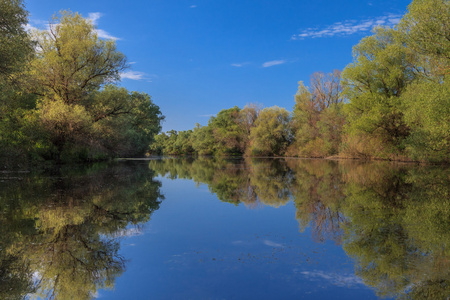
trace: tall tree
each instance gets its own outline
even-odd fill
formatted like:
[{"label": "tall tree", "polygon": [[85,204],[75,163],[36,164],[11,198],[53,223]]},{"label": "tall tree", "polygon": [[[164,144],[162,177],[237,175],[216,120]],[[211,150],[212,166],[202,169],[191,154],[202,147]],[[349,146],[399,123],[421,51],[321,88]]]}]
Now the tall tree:
[{"label": "tall tree", "polygon": [[83,18],[80,14],[67,11],[62,11],[59,15],[55,15],[47,30],[34,32],[38,47],[36,58],[32,63],[32,69],[35,86],[34,92],[52,100],[60,99],[66,104],[75,104],[85,99],[90,92],[99,89],[103,84],[115,82],[120,79],[119,73],[127,67],[125,55],[117,50],[114,40],[103,40],[99,38],[91,21]]},{"label": "tall tree", "polygon": [[417,54],[416,71],[417,75],[414,83],[409,87],[402,97],[402,104],[406,123],[411,129],[411,133],[405,143],[408,155],[414,159],[433,161],[448,161],[450,156],[450,83],[449,79],[450,71],[450,2],[443,0],[414,0],[408,8],[408,12],[402,19],[399,25],[399,32],[404,44]]},{"label": "tall tree", "polygon": [[343,73],[344,92],[351,102],[347,105],[348,119],[348,131],[353,142],[348,141],[346,150],[352,154],[388,158],[401,153],[403,140],[409,135],[410,129],[405,123],[401,105],[400,97],[407,87],[414,79],[414,66],[411,51],[400,41],[397,30],[386,28],[377,28],[374,35],[362,39],[359,44],[354,47],[354,62],[346,67]]},{"label": "tall tree", "polygon": [[131,156],[145,153],[154,136],[161,130],[160,122],[164,119],[159,109],[151,100],[150,96],[144,93],[131,92],[111,84],[119,80],[119,73],[127,66],[125,56],[117,50],[114,40],[103,40],[99,38],[91,21],[69,11],[62,11],[60,15],[53,18],[48,30],[34,32],[38,47],[36,57],[31,63],[32,91],[39,96],[37,110],[31,113],[35,125],[42,128],[44,141],[48,139],[51,145],[52,157],[61,160],[97,159],[109,156]]}]

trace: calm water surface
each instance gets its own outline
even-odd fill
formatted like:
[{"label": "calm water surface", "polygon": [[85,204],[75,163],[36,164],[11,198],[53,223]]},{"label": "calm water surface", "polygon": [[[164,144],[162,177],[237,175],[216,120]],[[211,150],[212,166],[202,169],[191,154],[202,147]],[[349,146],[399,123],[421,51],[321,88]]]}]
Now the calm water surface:
[{"label": "calm water surface", "polygon": [[41,299],[363,299],[446,299],[450,294],[450,182],[449,168],[388,163],[286,159],[264,159],[232,160],[199,158],[125,161],[112,164],[83,167],[64,167],[57,170],[25,173],[19,172],[0,172],[0,299],[36,298]]}]

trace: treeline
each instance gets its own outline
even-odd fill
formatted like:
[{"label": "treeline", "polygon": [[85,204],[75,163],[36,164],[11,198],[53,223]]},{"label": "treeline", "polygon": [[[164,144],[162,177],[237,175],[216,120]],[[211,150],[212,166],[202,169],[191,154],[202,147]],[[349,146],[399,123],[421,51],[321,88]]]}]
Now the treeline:
[{"label": "treeline", "polygon": [[128,67],[126,57],[117,49],[114,41],[100,39],[92,22],[77,13],[63,11],[54,16],[47,29],[28,32],[24,29],[27,22],[27,13],[21,0],[0,1],[0,163],[52,160],[62,162],[97,160],[118,156],[133,156],[145,154],[156,133],[160,132],[163,117],[158,106],[153,103],[149,95],[138,92],[131,92],[117,85],[122,71]]},{"label": "treeline", "polygon": [[362,39],[353,49],[354,59],[342,72],[337,71],[327,74],[319,72],[312,75],[309,87],[300,82],[292,114],[280,107],[263,108],[253,105],[242,108],[235,107],[223,110],[210,119],[207,126],[196,126],[193,130],[162,133],[155,137],[156,142],[151,146],[151,154],[184,155],[230,155],[324,157],[336,155],[355,158],[449,162],[450,136],[450,82],[448,78],[450,70],[450,2],[446,0],[414,0],[410,5],[406,14],[395,28],[376,27],[373,35]]}]

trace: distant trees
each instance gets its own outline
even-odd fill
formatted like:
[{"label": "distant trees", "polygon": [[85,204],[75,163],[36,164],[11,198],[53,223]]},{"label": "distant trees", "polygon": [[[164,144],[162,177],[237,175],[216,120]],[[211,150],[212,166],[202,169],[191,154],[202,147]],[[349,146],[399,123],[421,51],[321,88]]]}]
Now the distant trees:
[{"label": "distant trees", "polygon": [[150,153],[154,155],[207,155],[230,156],[252,155],[259,156],[282,156],[292,138],[289,125],[290,121],[290,114],[284,109],[277,107],[266,108],[261,110],[259,106],[252,104],[241,109],[237,107],[222,110],[217,115],[210,118],[207,126],[200,126],[198,123],[193,130],[183,131],[178,132],[173,130],[157,135],[150,149]]},{"label": "distant trees", "polygon": [[290,124],[290,115],[288,111],[283,108],[273,107],[263,109],[255,123],[255,127],[251,128],[249,154],[255,156],[279,156],[283,155],[292,139]]},{"label": "distant trees", "polygon": [[232,108],[221,110],[216,116],[211,117],[208,124],[212,131],[213,136],[216,143],[215,148],[216,153],[220,155],[242,155],[245,150],[245,137],[244,139],[245,132],[240,124],[240,109],[236,106]]}]

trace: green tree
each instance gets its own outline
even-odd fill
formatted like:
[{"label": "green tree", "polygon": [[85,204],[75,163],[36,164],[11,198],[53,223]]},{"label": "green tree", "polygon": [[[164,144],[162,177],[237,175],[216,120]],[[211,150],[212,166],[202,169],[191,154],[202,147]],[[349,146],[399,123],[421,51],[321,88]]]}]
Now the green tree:
[{"label": "green tree", "polygon": [[32,44],[24,28],[27,23],[28,12],[26,11],[22,0],[2,0],[0,3],[0,83],[6,79],[12,79],[13,74],[22,69],[28,56],[32,53]]},{"label": "green tree", "polygon": [[62,161],[87,160],[103,159],[112,156],[132,156],[144,154],[153,140],[153,136],[160,131],[163,118],[158,106],[153,103],[149,95],[137,92],[131,92],[111,84],[119,79],[119,73],[127,67],[125,56],[117,50],[114,40],[103,40],[98,38],[94,25],[87,19],[76,13],[64,11],[59,16],[55,16],[48,30],[35,32],[33,37],[37,40],[38,50],[32,62],[30,71],[32,92],[39,96],[37,110],[29,112],[29,119],[40,134],[35,145],[47,145],[47,157]]},{"label": "green tree", "polygon": [[344,146],[344,150],[347,154],[368,157],[374,157],[391,158],[395,155],[402,154],[402,144],[404,140],[410,134],[410,128],[405,124],[404,117],[401,107],[401,95],[414,78],[414,65],[411,59],[412,55],[410,50],[406,48],[399,38],[397,30],[385,28],[377,28],[374,35],[362,39],[359,44],[354,47],[354,62],[346,67],[343,73],[344,92],[350,103],[346,105],[348,116],[348,124],[347,131],[349,135]]},{"label": "green tree", "polygon": [[212,128],[209,126],[201,126],[197,123],[195,128],[193,129],[192,140],[193,149],[196,151],[198,155],[211,155],[215,153],[216,147],[216,143],[214,137]]},{"label": "green tree", "polygon": [[450,1],[432,0],[426,1],[414,0],[408,8],[408,12],[402,19],[399,25],[399,34],[404,44],[416,54],[417,58],[415,72],[417,73],[414,83],[408,87],[402,98],[402,104],[406,123],[411,129],[411,134],[405,142],[407,154],[415,160],[438,161],[448,161],[450,144],[450,83],[448,77],[450,73],[450,34],[448,30],[450,26]]},{"label": "green tree", "polygon": [[[84,106],[91,116],[93,130],[96,141],[101,143],[97,147],[101,147],[102,151],[109,155],[116,156],[133,156],[145,154],[148,149],[150,144],[154,142],[154,136],[161,131],[161,123],[164,118],[158,106],[154,104],[151,98],[148,94],[140,92],[130,92],[125,89],[112,85],[107,85],[105,88],[92,94],[88,102],[87,100]],[[95,148],[95,143],[92,148]]]},{"label": "green tree", "polygon": [[245,145],[244,133],[239,123],[240,113],[241,110],[236,106],[235,107],[228,109],[221,110],[217,115],[209,120],[208,125],[211,129],[213,133],[214,138],[216,141],[216,155],[224,155],[243,154]]},{"label": "green tree", "polygon": [[67,11],[61,11],[60,16],[55,15],[47,30],[34,32],[34,37],[37,41],[38,50],[35,58],[31,63],[34,87],[33,91],[49,100],[60,100],[67,104],[74,104],[86,99],[90,92],[98,90],[103,84],[115,82],[120,79],[119,73],[127,67],[125,55],[117,50],[114,40],[103,40],[99,38],[91,21],[83,18],[80,14]]},{"label": "green tree", "polygon": [[30,141],[23,129],[25,111],[35,107],[35,98],[23,92],[28,81],[24,73],[27,68],[27,62],[33,54],[32,42],[24,29],[27,22],[28,13],[25,11],[23,1],[19,0],[5,0],[0,2],[0,156],[1,164],[7,165],[11,164],[15,164],[19,161],[26,160],[26,151],[24,145],[28,145]]},{"label": "green tree", "polygon": [[284,154],[284,152],[292,139],[290,127],[290,119],[289,112],[282,108],[276,106],[274,107],[266,108],[262,110],[253,128],[251,130],[249,154],[257,156],[272,156],[274,155],[279,156]]},{"label": "green tree", "polygon": [[421,71],[426,74],[431,73],[437,75],[450,75],[450,34],[448,29],[450,22],[450,2],[447,0],[414,0],[408,7],[408,12],[402,19],[399,25],[399,30],[403,35],[406,46],[415,52],[422,56],[422,65]]}]

